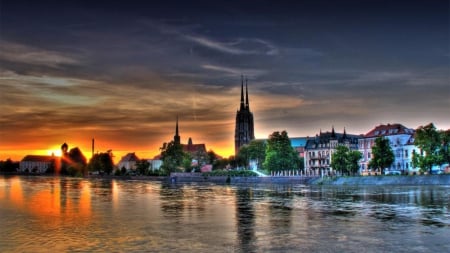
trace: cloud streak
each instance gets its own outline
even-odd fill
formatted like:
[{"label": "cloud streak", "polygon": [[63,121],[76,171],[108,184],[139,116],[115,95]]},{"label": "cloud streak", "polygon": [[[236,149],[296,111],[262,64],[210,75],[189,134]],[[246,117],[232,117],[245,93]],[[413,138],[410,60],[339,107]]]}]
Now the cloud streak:
[{"label": "cloud streak", "polygon": [[264,55],[273,56],[278,54],[278,49],[270,43],[261,39],[247,39],[241,38],[237,40],[225,43],[213,40],[205,37],[190,35],[184,35],[184,38],[189,41],[194,42],[199,45],[225,53],[236,55]]},{"label": "cloud streak", "polygon": [[36,48],[36,47],[21,44],[3,40],[0,40],[0,60],[14,62],[30,64],[37,65],[42,65],[50,67],[57,67],[61,65],[67,65],[77,64],[80,62],[72,57],[67,56],[59,52]]}]

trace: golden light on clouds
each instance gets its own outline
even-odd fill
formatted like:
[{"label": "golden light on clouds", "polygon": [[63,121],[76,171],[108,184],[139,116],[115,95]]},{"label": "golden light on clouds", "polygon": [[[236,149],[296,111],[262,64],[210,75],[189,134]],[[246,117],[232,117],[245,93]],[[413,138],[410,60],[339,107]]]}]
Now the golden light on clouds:
[{"label": "golden light on clouds", "polygon": [[[0,160],[10,159],[19,160],[28,154],[59,154],[56,147],[66,142],[72,147],[79,147],[88,159],[91,155],[91,138],[96,140],[95,152],[113,151],[117,159],[129,152],[136,152],[140,158],[151,158],[158,153],[163,143],[173,139],[175,119],[179,116],[182,141],[186,143],[190,136],[195,143],[205,143],[206,147],[225,157],[234,154],[234,119],[239,108],[241,75],[248,79],[250,108],[254,115],[256,138],[265,138],[274,131],[287,130],[290,136],[310,136],[333,125],[338,129],[346,128],[351,134],[362,134],[381,123],[401,123],[411,129],[432,122],[440,129],[450,129],[448,77],[448,41],[443,34],[448,34],[448,14],[433,10],[433,15],[419,15],[411,8],[412,14],[402,16],[404,24],[387,24],[383,20],[370,18],[361,23],[355,23],[353,13],[335,12],[345,22],[331,22],[324,28],[323,17],[305,9],[280,7],[284,10],[266,15],[236,11],[241,7],[233,6],[229,9],[233,22],[221,15],[210,15],[199,17],[197,8],[170,9],[162,19],[152,18],[162,13],[151,13],[159,8],[143,8],[150,15],[144,15],[130,5],[130,12],[118,12],[109,5],[100,13],[89,5],[77,5],[60,12],[61,6],[41,3],[34,8],[46,11],[34,11],[22,6],[2,11],[2,35],[0,45]],[[398,14],[386,13],[388,20],[398,20]],[[392,27],[392,33],[386,36],[385,25]],[[53,10],[51,17],[41,15],[49,10]],[[410,24],[419,24],[411,33]]]}]

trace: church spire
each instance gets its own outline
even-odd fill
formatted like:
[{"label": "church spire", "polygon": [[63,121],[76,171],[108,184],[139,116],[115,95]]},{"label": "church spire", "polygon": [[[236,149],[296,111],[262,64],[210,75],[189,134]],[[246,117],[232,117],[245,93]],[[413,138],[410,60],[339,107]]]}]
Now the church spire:
[{"label": "church spire", "polygon": [[176,128],[175,132],[174,141],[175,144],[179,144],[181,143],[180,140],[179,132],[178,123],[178,116],[177,114],[176,121]]},{"label": "church spire", "polygon": [[244,77],[245,76],[241,75],[241,109],[242,111],[245,107],[244,106]]},{"label": "church spire", "polygon": [[249,110],[249,104],[248,89],[248,80],[246,77],[246,109]]},{"label": "church spire", "polygon": [[331,138],[336,138],[335,130],[334,129],[334,124],[332,127]]}]

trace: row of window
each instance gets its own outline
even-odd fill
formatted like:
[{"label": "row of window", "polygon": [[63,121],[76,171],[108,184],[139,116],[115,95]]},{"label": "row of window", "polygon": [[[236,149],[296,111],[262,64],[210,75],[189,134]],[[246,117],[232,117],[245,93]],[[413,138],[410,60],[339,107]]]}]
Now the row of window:
[{"label": "row of window", "polygon": [[330,161],[328,160],[309,160],[308,164],[311,166],[318,165],[330,165]]}]

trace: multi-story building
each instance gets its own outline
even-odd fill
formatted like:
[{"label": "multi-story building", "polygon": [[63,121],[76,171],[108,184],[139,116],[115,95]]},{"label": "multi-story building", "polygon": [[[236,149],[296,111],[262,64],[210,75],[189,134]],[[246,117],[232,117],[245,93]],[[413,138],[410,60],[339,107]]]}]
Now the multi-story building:
[{"label": "multi-story building", "polygon": [[21,161],[19,167],[21,172],[39,173],[43,173],[47,172],[48,169],[52,169],[55,170],[59,165],[60,161],[60,157],[53,156],[33,155],[26,155]]},{"label": "multi-story building", "polygon": [[117,166],[120,169],[124,168],[128,171],[132,171],[131,170],[135,171],[137,167],[137,163],[141,160],[135,155],[134,151],[133,153],[129,153],[122,157]]},{"label": "multi-story building", "polygon": [[332,155],[336,149],[337,146],[341,145],[345,145],[351,150],[358,150],[358,139],[362,137],[360,135],[348,134],[346,133],[345,128],[343,133],[335,133],[334,126],[331,132],[327,132],[323,133],[322,131],[314,138],[309,138],[306,143],[304,155],[305,159],[305,167],[306,173],[310,173],[318,175],[323,175],[332,172],[332,168],[330,167]]},{"label": "multi-story building", "polygon": [[414,144],[414,129],[408,128],[400,124],[388,124],[386,125],[380,125],[371,130],[358,140],[359,151],[362,153],[362,158],[360,161],[360,174],[373,174],[381,172],[371,170],[368,165],[373,156],[372,155],[372,148],[375,142],[375,139],[379,137],[387,138],[389,140],[390,146],[394,154],[395,160],[389,168],[385,168],[387,173],[393,173],[412,174],[417,172],[419,169],[412,166],[412,157],[413,151],[419,152],[419,149]]}]

